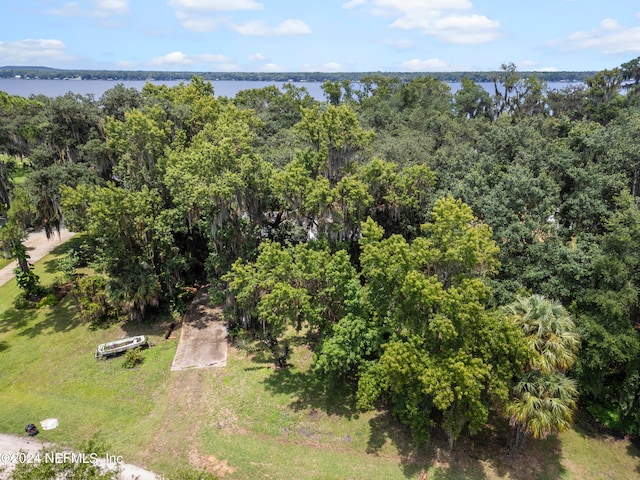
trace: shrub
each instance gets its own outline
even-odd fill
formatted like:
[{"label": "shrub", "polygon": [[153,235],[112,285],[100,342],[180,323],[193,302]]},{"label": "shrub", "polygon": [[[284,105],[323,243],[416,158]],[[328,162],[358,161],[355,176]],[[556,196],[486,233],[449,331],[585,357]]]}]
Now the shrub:
[{"label": "shrub", "polygon": [[57,260],[56,265],[57,270],[61,272],[64,276],[65,280],[70,281],[74,279],[76,274],[76,269],[79,263],[79,259],[77,254],[75,251],[71,251],[70,253],[63,257]]},{"label": "shrub", "polygon": [[143,362],[144,356],[140,347],[136,347],[138,348],[126,351],[124,361],[122,367],[130,369],[135,367]]},{"label": "shrub", "polygon": [[117,311],[109,302],[106,293],[106,281],[103,277],[97,276],[88,276],[77,279],[71,291],[71,293],[78,309],[79,317],[84,321],[90,322],[95,326],[105,326],[109,324],[110,320],[117,319]]},{"label": "shrub", "polygon": [[15,276],[18,287],[30,298],[35,298],[41,294],[42,290],[39,280],[39,276],[32,271],[33,270],[25,271],[21,267],[16,267],[13,271]]},{"label": "shrub", "polygon": [[209,293],[210,301],[212,305],[220,305],[225,303],[226,297],[226,292],[220,287],[214,287],[209,289]]},{"label": "shrub", "polygon": [[32,304],[27,298],[25,292],[21,293],[15,298],[14,303],[14,308],[20,310],[25,309],[32,308]]},{"label": "shrub", "polygon": [[57,296],[53,293],[49,293],[40,300],[37,304],[37,308],[44,308],[53,306],[57,304],[59,300]]}]

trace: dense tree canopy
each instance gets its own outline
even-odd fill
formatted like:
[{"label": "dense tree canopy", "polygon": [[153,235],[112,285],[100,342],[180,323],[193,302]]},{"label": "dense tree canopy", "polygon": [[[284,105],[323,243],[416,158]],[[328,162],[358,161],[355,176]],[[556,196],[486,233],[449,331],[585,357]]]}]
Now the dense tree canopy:
[{"label": "dense tree canopy", "polygon": [[[147,84],[140,92],[117,85],[97,100],[90,96],[16,97],[0,92],[0,233],[6,255],[18,257],[25,282],[33,280],[22,240],[30,229],[44,228],[50,235],[63,226],[87,233],[82,257],[102,278],[77,283],[74,293],[91,292],[104,312],[122,311],[134,322],[158,310],[179,311],[184,286],[208,281],[226,302],[230,331],[259,337],[270,346],[280,366],[286,365],[285,337],[298,334],[314,352],[314,372],[323,383],[339,382],[352,390],[362,408],[387,408],[422,441],[434,427],[444,429],[452,445],[462,432],[477,433],[495,410],[513,425],[512,452],[518,452],[526,435],[544,437],[569,427],[577,399],[598,421],[623,432],[640,433],[639,213],[640,167],[639,59],[622,65],[587,76],[584,85],[549,92],[543,78],[521,74],[508,62],[488,78],[468,75],[457,92],[433,76],[405,78],[368,74],[350,78],[324,78],[325,102],[314,100],[305,89],[290,85],[242,91],[233,99],[215,96],[212,84],[200,77],[172,88]],[[490,93],[474,82],[493,79],[496,87]]]}]

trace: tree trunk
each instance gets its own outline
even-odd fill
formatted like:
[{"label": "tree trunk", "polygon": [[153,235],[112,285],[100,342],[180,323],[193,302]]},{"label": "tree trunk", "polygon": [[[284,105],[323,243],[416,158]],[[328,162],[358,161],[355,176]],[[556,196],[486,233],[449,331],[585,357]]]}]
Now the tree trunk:
[{"label": "tree trunk", "polygon": [[21,270],[26,273],[30,273],[30,267],[28,261],[29,256],[27,253],[27,249],[21,241],[17,239],[13,241],[13,245],[12,252],[16,259]]},{"label": "tree trunk", "polygon": [[523,450],[526,438],[526,432],[522,431],[522,426],[517,422],[512,429],[511,435],[509,440],[508,451],[508,456],[515,457],[519,455]]}]

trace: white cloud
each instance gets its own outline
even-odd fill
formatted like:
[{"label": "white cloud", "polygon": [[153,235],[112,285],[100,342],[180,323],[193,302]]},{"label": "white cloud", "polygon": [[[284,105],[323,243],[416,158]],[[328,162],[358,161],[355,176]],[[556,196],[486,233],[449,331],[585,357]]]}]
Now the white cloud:
[{"label": "white cloud", "polygon": [[92,0],[93,8],[84,8],[77,2],[67,2],[60,8],[55,8],[48,10],[48,13],[55,16],[70,17],[78,17],[104,19],[114,16],[126,16],[129,12],[129,0]]},{"label": "white cloud", "polygon": [[408,49],[413,47],[415,43],[411,40],[407,39],[393,40],[395,39],[383,39],[382,42],[383,43],[399,49]]},{"label": "white cloud", "polygon": [[621,28],[620,24],[614,19],[610,18],[606,18],[601,21],[600,24],[603,30],[617,30]]},{"label": "white cloud", "polygon": [[251,10],[263,10],[263,5],[252,0],[169,0],[168,5],[183,11],[228,11]]},{"label": "white cloud", "polygon": [[440,39],[450,43],[471,44],[487,43],[501,36],[499,31],[500,23],[496,20],[491,20],[485,16],[479,15],[469,15],[467,16],[451,16],[442,18],[435,22],[435,27],[432,31],[426,30],[425,33],[431,33],[439,37]]},{"label": "white cloud", "polygon": [[541,68],[538,63],[534,61],[530,60],[524,60],[522,61],[516,62],[517,68],[518,70],[525,71],[551,72],[559,71],[559,69],[555,67],[546,66]]},{"label": "white cloud", "polygon": [[413,18],[405,17],[400,18],[390,25],[391,28],[407,30],[412,29],[420,29],[424,34],[433,35],[446,42],[451,43],[472,44],[485,43],[495,39],[500,35],[499,31],[500,23],[496,20],[491,20],[485,16],[477,15],[454,15],[439,17],[432,15],[425,15],[427,16]]},{"label": "white cloud", "polygon": [[188,55],[179,51],[175,51],[162,56],[151,59],[147,64],[151,66],[161,68],[166,68],[187,67],[206,64],[214,64],[216,69],[221,67],[219,66],[235,66],[228,58],[222,55],[210,54],[202,54]]},{"label": "white cloud", "polygon": [[301,71],[310,72],[340,72],[345,71],[341,63],[334,62],[329,62],[322,65],[308,64],[304,64],[301,69]]},{"label": "white cloud", "polygon": [[323,66],[323,71],[331,71],[335,72],[344,70],[341,64],[336,62],[328,62],[330,63],[325,63]]},{"label": "white cloud", "polygon": [[57,65],[74,60],[76,58],[67,52],[67,47],[62,41],[55,39],[26,39],[17,41],[0,41],[0,56],[5,64],[28,65]]},{"label": "white cloud", "polygon": [[206,12],[226,12],[256,10],[261,10],[265,7],[260,3],[253,0],[169,0],[167,4],[176,9],[175,12],[176,17],[181,26],[188,30],[196,32],[207,32],[215,30],[221,25],[231,23],[228,17],[214,17],[202,16]]},{"label": "white cloud", "polygon": [[560,49],[566,52],[585,50],[594,50],[602,53],[611,55],[626,54],[635,54],[640,53],[640,26],[630,27],[619,24],[616,19],[606,18],[601,21],[599,27],[588,31],[579,31],[572,34],[568,37],[554,40],[548,43],[551,46],[559,46]]},{"label": "white cloud", "polygon": [[64,4],[61,8],[57,8],[48,10],[48,13],[55,16],[71,17],[76,16],[91,16],[89,11],[83,11],[77,3],[73,2],[69,2]]},{"label": "white cloud", "polygon": [[229,22],[229,19],[225,17],[220,17],[214,18],[207,16],[179,11],[178,10],[175,14],[178,21],[182,27],[188,30],[196,32],[210,32]]},{"label": "white cloud", "polygon": [[428,71],[432,72],[455,71],[466,71],[468,69],[450,64],[443,60],[435,58],[437,59],[428,59],[424,60],[414,59],[403,62],[399,65],[400,69],[404,71]]},{"label": "white cloud", "polygon": [[[394,19],[388,27],[403,30],[418,30],[427,35],[432,35],[447,43],[470,44],[477,44],[489,42],[500,36],[500,22],[474,12],[472,3],[468,0],[370,0],[367,8],[371,15],[385,17],[389,17]],[[366,3],[356,1],[345,3],[352,8]]]},{"label": "white cloud", "polygon": [[193,59],[190,59],[188,56],[181,52],[173,52],[163,56],[154,58],[148,62],[149,64],[155,66],[164,66],[169,65],[174,66],[183,65],[189,65],[193,63]]},{"label": "white cloud", "polygon": [[352,9],[365,4],[367,3],[367,0],[350,0],[341,6],[345,9]]},{"label": "white cloud", "polygon": [[127,70],[131,70],[138,69],[140,65],[136,62],[125,60],[120,60],[115,62],[115,65],[120,69]]},{"label": "white cloud", "polygon": [[119,15],[124,15],[128,14],[128,0],[93,0],[97,10],[101,11],[108,12]]},{"label": "white cloud", "polygon": [[249,60],[252,62],[262,62],[267,61],[267,57],[262,54],[258,52],[258,53],[253,54],[249,55]]},{"label": "white cloud", "polygon": [[284,68],[277,64],[273,63],[266,63],[260,67],[259,71],[264,72],[283,72]]},{"label": "white cloud", "polygon": [[269,27],[262,20],[251,21],[243,24],[231,26],[234,30],[242,35],[251,36],[280,36],[299,35],[310,34],[312,29],[302,20],[289,19],[274,27]]}]

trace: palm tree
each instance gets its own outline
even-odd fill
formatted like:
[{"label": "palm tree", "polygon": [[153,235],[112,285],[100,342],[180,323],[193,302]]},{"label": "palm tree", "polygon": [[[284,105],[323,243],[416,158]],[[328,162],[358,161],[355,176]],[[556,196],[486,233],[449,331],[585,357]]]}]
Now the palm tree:
[{"label": "palm tree", "polygon": [[156,307],[159,303],[161,288],[158,276],[149,264],[141,259],[133,257],[128,264],[120,261],[110,273],[112,277],[107,284],[107,296],[111,302],[129,313],[130,320],[135,322],[142,319],[147,306]]},{"label": "palm tree", "polygon": [[577,358],[576,354],[580,343],[580,337],[571,316],[561,304],[547,299],[541,295],[533,295],[529,297],[520,297],[513,303],[505,308],[506,313],[512,315],[513,320],[520,326],[528,341],[531,349],[538,354],[529,369],[538,369],[545,373],[551,373],[557,371],[567,371],[575,362]]},{"label": "palm tree", "polygon": [[512,398],[505,409],[510,416],[510,424],[512,428],[512,434],[509,444],[509,456],[516,456],[521,452],[527,435],[540,439],[545,439],[548,435],[568,430],[572,424],[574,412],[577,406],[576,400],[578,394],[576,382],[561,372],[545,374],[538,370],[534,370],[527,373],[514,387],[512,391]]},{"label": "palm tree", "polygon": [[510,423],[513,429],[509,447],[509,456],[518,455],[523,447],[527,434],[537,438],[546,438],[549,434],[561,432],[570,428],[578,394],[576,382],[566,377],[565,372],[575,363],[580,342],[580,338],[572,318],[562,305],[538,294],[527,298],[520,297],[512,304],[505,308],[506,313],[511,315],[515,323],[521,327],[534,354],[527,368],[527,374],[512,388],[512,397],[506,407],[506,412],[511,416]]}]

